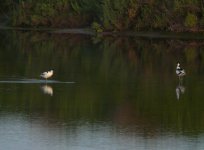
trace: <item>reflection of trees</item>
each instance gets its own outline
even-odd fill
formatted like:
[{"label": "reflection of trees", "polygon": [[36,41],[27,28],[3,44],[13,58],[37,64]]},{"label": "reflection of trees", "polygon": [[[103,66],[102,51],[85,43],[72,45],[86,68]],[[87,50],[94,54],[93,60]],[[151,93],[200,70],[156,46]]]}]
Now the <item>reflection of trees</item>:
[{"label": "reflection of trees", "polygon": [[[185,131],[193,130],[194,128],[203,129],[203,118],[202,107],[203,103],[200,99],[203,95],[197,79],[202,72],[204,66],[203,59],[203,48],[197,43],[192,45],[189,41],[149,40],[107,37],[96,44],[92,44],[91,38],[86,36],[52,35],[32,33],[12,33],[6,35],[6,38],[0,40],[0,76],[10,76],[14,75],[37,79],[41,71],[51,67],[56,71],[54,78],[58,80],[69,81],[75,81],[76,85],[62,87],[63,91],[60,93],[55,92],[52,98],[41,94],[38,86],[14,85],[13,94],[4,94],[0,93],[0,101],[1,105],[10,110],[20,105],[21,109],[27,112],[32,112],[36,111],[50,117],[67,121],[72,118],[77,119],[88,119],[89,121],[108,120],[115,121],[116,124],[131,123],[141,125],[151,123],[158,127],[172,128]],[[176,64],[178,60],[188,68],[187,73],[191,75],[187,89],[191,91],[188,96],[184,95],[184,100],[177,104],[175,100],[175,86],[177,79],[175,72]],[[124,112],[129,109],[134,112],[126,113],[128,120],[125,118],[120,118]],[[128,101],[128,105],[125,107],[122,105]],[[129,116],[133,113],[136,118]],[[57,90],[57,86],[52,88]],[[191,102],[193,97],[194,103]]]}]

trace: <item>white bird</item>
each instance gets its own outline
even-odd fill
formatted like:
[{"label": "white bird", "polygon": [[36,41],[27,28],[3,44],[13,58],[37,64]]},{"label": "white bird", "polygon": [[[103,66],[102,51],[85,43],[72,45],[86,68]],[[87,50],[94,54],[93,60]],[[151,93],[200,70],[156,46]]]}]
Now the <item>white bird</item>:
[{"label": "white bird", "polygon": [[179,79],[184,76],[186,75],[186,74],[185,70],[181,68],[179,63],[177,63],[176,72],[177,76],[178,74]]},{"label": "white bird", "polygon": [[39,76],[47,80],[49,78],[53,75],[53,70],[49,70],[51,71],[44,72]]}]

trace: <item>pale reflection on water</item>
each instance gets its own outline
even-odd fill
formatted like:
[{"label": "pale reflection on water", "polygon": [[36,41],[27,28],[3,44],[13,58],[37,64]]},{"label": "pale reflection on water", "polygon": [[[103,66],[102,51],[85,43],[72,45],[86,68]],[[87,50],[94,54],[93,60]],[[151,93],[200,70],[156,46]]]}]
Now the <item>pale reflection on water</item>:
[{"label": "pale reflection on water", "polygon": [[181,96],[181,95],[185,93],[185,85],[184,87],[183,83],[180,83],[180,81],[176,88],[176,94],[177,100],[179,100]]},{"label": "pale reflection on water", "polygon": [[94,123],[94,124],[86,122],[81,121],[66,123],[54,122],[56,123],[51,124],[47,122],[40,117],[31,118],[19,115],[5,114],[1,114],[0,121],[0,141],[1,149],[18,149],[25,150],[23,149],[36,150],[68,150],[66,149],[75,150],[105,150],[103,149],[112,150],[126,150],[124,149],[133,150],[135,149],[140,150],[144,150],[148,149],[155,150],[179,150],[202,149],[204,146],[203,139],[204,141],[203,134],[195,137],[190,137],[183,135],[179,135],[171,133],[158,133],[152,137],[144,137],[143,133],[140,130],[132,132],[127,132],[128,128],[118,127],[116,128],[114,125],[107,122]]},{"label": "pale reflection on water", "polygon": [[43,85],[42,84],[41,89],[44,94],[47,94],[51,96],[53,95],[53,89],[51,85],[49,85],[45,84],[47,85]]}]

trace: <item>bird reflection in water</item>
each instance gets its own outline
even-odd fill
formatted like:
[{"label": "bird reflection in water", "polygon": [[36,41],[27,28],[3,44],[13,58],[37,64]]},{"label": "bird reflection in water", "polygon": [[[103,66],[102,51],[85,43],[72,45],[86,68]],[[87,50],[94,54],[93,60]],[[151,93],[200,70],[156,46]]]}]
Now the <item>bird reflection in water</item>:
[{"label": "bird reflection in water", "polygon": [[53,95],[53,88],[49,85],[46,84],[46,85],[41,86],[41,91],[42,89],[43,93],[51,96]]},{"label": "bird reflection in water", "polygon": [[177,100],[179,100],[182,93],[183,95],[185,92],[185,87],[179,83],[179,84],[176,88],[176,92]]}]

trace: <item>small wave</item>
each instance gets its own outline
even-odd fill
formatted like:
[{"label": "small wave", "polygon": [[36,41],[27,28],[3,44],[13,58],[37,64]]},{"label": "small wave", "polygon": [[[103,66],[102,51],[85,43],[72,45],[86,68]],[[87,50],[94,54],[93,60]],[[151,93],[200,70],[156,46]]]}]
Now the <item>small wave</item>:
[{"label": "small wave", "polygon": [[19,79],[11,80],[7,79],[9,80],[0,80],[0,83],[4,83],[17,84],[40,84],[45,83],[60,84],[71,84],[76,83],[74,82],[70,81],[72,82],[62,81],[53,80],[49,80],[45,81],[47,80],[33,79]]}]

